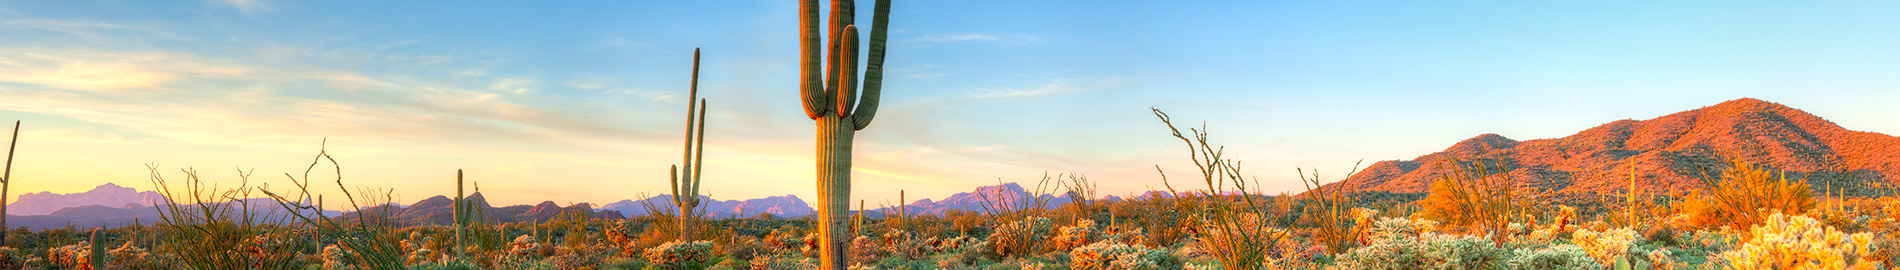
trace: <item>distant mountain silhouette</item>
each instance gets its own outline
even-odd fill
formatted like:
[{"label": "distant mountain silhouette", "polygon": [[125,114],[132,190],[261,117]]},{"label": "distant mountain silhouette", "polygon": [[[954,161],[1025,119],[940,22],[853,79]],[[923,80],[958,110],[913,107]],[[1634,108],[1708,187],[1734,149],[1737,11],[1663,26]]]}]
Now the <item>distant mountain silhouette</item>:
[{"label": "distant mountain silhouette", "polygon": [[59,210],[67,208],[91,205],[97,205],[109,207],[119,207],[129,204],[136,204],[144,206],[155,206],[162,197],[157,192],[149,191],[140,192],[132,188],[123,187],[110,182],[85,192],[66,194],[60,194],[48,192],[39,192],[20,194],[17,200],[9,203],[7,211],[11,215],[47,215]]},{"label": "distant mountain silhouette", "polygon": [[1647,120],[1620,120],[1597,126],[1563,138],[1517,141],[1494,134],[1483,134],[1455,144],[1444,151],[1423,155],[1411,160],[1380,161],[1341,182],[1328,184],[1326,188],[1351,188],[1359,190],[1415,193],[1427,191],[1430,183],[1442,177],[1439,165],[1452,158],[1468,159],[1475,158],[1501,161],[1514,170],[1508,172],[1524,187],[1558,193],[1608,193],[1628,189],[1628,180],[1633,160],[1638,189],[1646,192],[1696,190],[1701,186],[1695,166],[1713,164],[1735,158],[1793,172],[1810,173],[1811,185],[1826,180],[1853,184],[1888,183],[1900,176],[1900,138],[1879,133],[1848,130],[1822,118],[1783,105],[1750,98],[1744,98]]},{"label": "distant mountain silhouette", "polygon": [[[794,195],[788,195],[745,200],[715,200],[703,195],[699,197],[703,205],[698,207],[706,209],[707,216],[724,218],[735,217],[751,217],[761,213],[767,213],[779,218],[793,218],[802,217],[810,214],[814,211],[806,202]],[[604,205],[601,209],[614,210],[624,214],[629,217],[648,215],[647,210],[641,201],[624,200]],[[664,213],[672,214],[678,211],[671,203],[670,195],[662,194],[641,200],[660,208]]]}]

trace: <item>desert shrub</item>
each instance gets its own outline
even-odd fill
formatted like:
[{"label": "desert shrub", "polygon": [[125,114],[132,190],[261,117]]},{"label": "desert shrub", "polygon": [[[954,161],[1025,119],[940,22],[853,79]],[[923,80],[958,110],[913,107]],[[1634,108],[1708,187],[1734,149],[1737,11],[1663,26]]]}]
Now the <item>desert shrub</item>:
[{"label": "desert shrub", "polygon": [[859,235],[852,240],[849,244],[849,249],[845,250],[848,254],[848,260],[854,264],[872,264],[881,260],[889,254],[882,243],[877,239],[869,236]]},{"label": "desert shrub", "polygon": [[1721,253],[1719,257],[1728,263],[1727,269],[1881,269],[1881,263],[1868,256],[1875,248],[1872,244],[1873,236],[1869,233],[1846,234],[1807,216],[1789,215],[1775,213],[1765,218],[1764,223],[1750,228],[1750,239],[1735,250]]},{"label": "desert shrub", "polygon": [[1329,269],[1496,269],[1502,266],[1505,252],[1488,241],[1472,236],[1438,234],[1424,230],[1430,227],[1431,223],[1395,218],[1386,218],[1374,223],[1375,227],[1371,229],[1373,237],[1370,244],[1353,250],[1341,256]]},{"label": "desert shrub", "polygon": [[710,265],[713,258],[713,244],[708,241],[701,241],[687,242],[671,241],[647,250],[643,254],[650,264],[649,269],[703,269]]},{"label": "desert shrub", "polygon": [[1012,221],[996,228],[986,241],[990,244],[989,252],[998,257],[1008,257],[1023,256],[1036,253],[1052,232],[1053,228],[1050,219],[1040,217],[1030,216],[1018,221]]},{"label": "desert shrub", "polygon": [[928,255],[931,248],[929,239],[920,239],[914,234],[907,231],[899,230],[896,230],[885,233],[882,237],[884,252],[888,255],[906,260],[916,260],[921,259]]},{"label": "desert shrub", "polygon": [[1425,199],[1418,202],[1425,216],[1453,226],[1472,226],[1482,228],[1484,233],[1489,235],[1495,246],[1500,247],[1507,239],[1506,227],[1517,217],[1515,209],[1524,209],[1513,190],[1515,183],[1503,161],[1479,160],[1467,161],[1453,159],[1439,165],[1444,174],[1430,185],[1430,192]]},{"label": "desert shrub", "polygon": [[1076,222],[1076,224],[1061,227],[1055,235],[1050,239],[1053,243],[1052,249],[1059,251],[1067,251],[1087,245],[1101,239],[1100,230],[1096,228],[1096,224],[1093,220],[1083,219]]},{"label": "desert shrub", "polygon": [[[1310,178],[1302,169],[1299,174],[1307,190],[1302,215],[1310,218],[1314,224],[1314,241],[1323,243],[1328,254],[1342,253],[1355,246],[1362,240],[1370,217],[1377,211],[1358,207],[1356,186],[1346,186],[1343,180],[1340,186],[1331,190],[1321,188],[1318,170],[1314,169]],[[1355,164],[1354,169],[1345,175],[1352,175],[1359,166]]]},{"label": "desert shrub", "polygon": [[748,236],[739,236],[730,243],[721,247],[722,253],[733,260],[748,261],[755,257],[762,256],[768,256],[774,251],[756,237]]},{"label": "desert shrub", "polygon": [[1513,252],[1513,256],[1505,262],[1509,269],[1538,270],[1594,270],[1603,269],[1603,265],[1596,261],[1580,247],[1576,245],[1565,244],[1550,246],[1533,250],[1517,250]]},{"label": "desert shrub", "polygon": [[1581,248],[1601,265],[1610,265],[1618,258],[1628,255],[1637,238],[1636,232],[1632,228],[1623,227],[1598,231],[1585,228],[1578,229],[1573,235],[1572,241]]},{"label": "desert shrub", "polygon": [[1129,245],[1107,242],[1099,242],[1076,248],[1069,253],[1071,258],[1071,269],[1080,270],[1098,270],[1121,269],[1135,270],[1144,269],[1174,269],[1180,267],[1181,263],[1178,259],[1172,256],[1165,250],[1133,245]]},{"label": "desert shrub", "polygon": [[818,267],[815,260],[808,257],[785,254],[780,255],[755,257],[751,262],[751,269],[758,270],[806,270],[815,269]]},{"label": "desert shrub", "polygon": [[1806,179],[1790,180],[1786,172],[1777,171],[1767,167],[1738,160],[1731,162],[1732,166],[1721,172],[1719,178],[1710,176],[1706,169],[1698,167],[1701,172],[1702,189],[1694,194],[1692,199],[1681,204],[1683,212],[1687,214],[1690,223],[1704,228],[1725,226],[1736,229],[1747,228],[1759,223],[1772,211],[1793,214],[1801,214],[1813,208],[1815,203]]}]

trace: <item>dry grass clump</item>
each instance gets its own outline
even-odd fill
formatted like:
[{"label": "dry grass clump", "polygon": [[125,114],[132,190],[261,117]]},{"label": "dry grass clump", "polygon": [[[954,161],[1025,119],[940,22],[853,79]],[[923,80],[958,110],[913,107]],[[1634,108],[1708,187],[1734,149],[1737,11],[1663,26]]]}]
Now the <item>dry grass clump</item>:
[{"label": "dry grass clump", "polygon": [[1750,239],[1734,250],[1721,253],[1720,258],[1728,263],[1726,269],[1882,269],[1882,264],[1869,255],[1877,248],[1872,243],[1872,233],[1847,234],[1826,225],[1815,219],[1805,216],[1774,213],[1764,219],[1764,223],[1750,228]]},{"label": "dry grass clump", "polygon": [[1721,172],[1719,178],[1710,175],[1706,169],[1699,167],[1703,189],[1691,196],[1695,198],[1682,204],[1682,211],[1687,214],[1691,224],[1706,228],[1714,227],[1747,228],[1760,223],[1771,212],[1794,214],[1805,213],[1816,205],[1806,179],[1789,179],[1789,173],[1777,171],[1766,166],[1735,160],[1731,167]]}]

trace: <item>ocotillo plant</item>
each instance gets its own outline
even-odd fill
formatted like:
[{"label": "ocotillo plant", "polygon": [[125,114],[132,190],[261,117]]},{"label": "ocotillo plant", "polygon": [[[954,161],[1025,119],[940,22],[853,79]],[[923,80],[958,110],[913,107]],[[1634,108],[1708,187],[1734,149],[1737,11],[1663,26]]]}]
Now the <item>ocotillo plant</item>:
[{"label": "ocotillo plant", "polygon": [[859,86],[859,34],[854,22],[856,10],[853,0],[832,0],[826,38],[830,39],[827,55],[821,55],[820,26],[820,9],[817,0],[801,0],[799,4],[800,82],[799,89],[807,116],[817,122],[817,189],[819,196],[818,223],[822,269],[842,270],[846,268],[844,247],[850,237],[845,218],[849,208],[851,149],[855,132],[864,128],[872,121],[880,100],[882,70],[889,17],[890,0],[877,0],[874,7],[873,27],[868,42],[869,57],[862,74],[863,82]]},{"label": "ocotillo plant", "polygon": [[[691,241],[692,230],[693,226],[691,220],[696,217],[693,210],[700,202],[698,198],[700,189],[703,152],[705,116],[705,100],[696,98],[700,51],[696,48],[694,52],[692,75],[689,88],[688,111],[688,119],[683,162],[683,167],[676,165],[671,168],[672,177],[670,181],[673,201],[679,210],[679,240],[683,242]],[[693,128],[697,119],[698,123],[697,131]],[[697,118],[693,112],[698,109]],[[697,106],[692,102],[698,100]]]},{"label": "ocotillo plant", "polygon": [[12,179],[10,176],[10,172],[14,151],[17,145],[20,122],[16,120],[16,123],[10,143],[4,172],[0,172],[0,246],[7,246],[6,238],[7,234],[6,212],[8,188]]}]

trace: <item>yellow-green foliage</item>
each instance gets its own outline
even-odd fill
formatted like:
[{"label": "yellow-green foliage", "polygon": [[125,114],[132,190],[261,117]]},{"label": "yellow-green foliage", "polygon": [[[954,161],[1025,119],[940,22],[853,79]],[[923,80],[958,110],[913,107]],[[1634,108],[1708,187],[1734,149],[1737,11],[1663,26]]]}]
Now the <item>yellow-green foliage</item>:
[{"label": "yellow-green foliage", "polygon": [[1745,242],[1737,249],[1721,253],[1720,257],[1728,263],[1727,269],[1881,269],[1881,264],[1868,256],[1876,248],[1872,244],[1872,233],[1846,234],[1809,217],[1797,215],[1793,216],[1774,213],[1760,225],[1752,227],[1750,232],[1751,240]]},{"label": "yellow-green foliage", "polygon": [[1622,227],[1598,231],[1582,227],[1573,233],[1572,241],[1597,262],[1604,265],[1610,265],[1618,258],[1629,254],[1630,249],[1637,239],[1637,234],[1632,228]]},{"label": "yellow-green foliage", "polygon": [[1737,160],[1733,162],[1733,167],[1720,173],[1720,178],[1710,177],[1707,172],[1703,172],[1704,189],[1695,194],[1693,199],[1681,205],[1693,225],[1705,227],[1727,226],[1738,229],[1750,227],[1758,223],[1771,211],[1794,214],[1801,214],[1813,208],[1815,203],[1808,186],[1803,179],[1789,179],[1787,173],[1779,172],[1767,167]]}]

